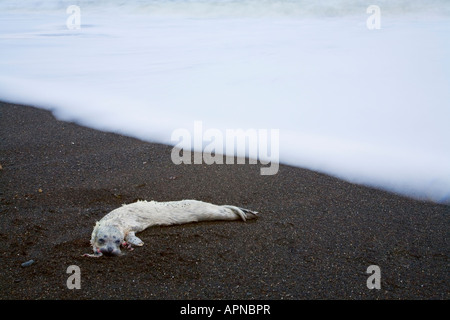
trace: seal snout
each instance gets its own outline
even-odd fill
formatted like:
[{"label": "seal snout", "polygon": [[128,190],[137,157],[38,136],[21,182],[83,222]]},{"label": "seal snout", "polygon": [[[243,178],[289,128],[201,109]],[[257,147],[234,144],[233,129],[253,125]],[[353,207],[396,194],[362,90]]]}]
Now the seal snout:
[{"label": "seal snout", "polygon": [[103,254],[107,256],[115,256],[119,255],[120,250],[116,250],[118,249],[111,246],[107,246],[107,247],[100,248],[100,252]]}]

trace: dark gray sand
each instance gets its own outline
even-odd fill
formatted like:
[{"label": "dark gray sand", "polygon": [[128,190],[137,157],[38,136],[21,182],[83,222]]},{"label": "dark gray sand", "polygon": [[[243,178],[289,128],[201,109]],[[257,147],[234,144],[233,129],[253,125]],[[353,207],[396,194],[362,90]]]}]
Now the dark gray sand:
[{"label": "dark gray sand", "polygon": [[[417,201],[374,189],[348,183],[323,174],[287,166],[280,166],[279,174],[261,177],[258,165],[174,165],[170,158],[171,147],[144,142],[115,134],[102,132],[56,120],[50,112],[29,107],[0,103],[0,241],[0,299],[310,299],[449,299],[449,206]],[[148,229],[139,235],[146,244],[120,257],[92,259],[81,256],[90,251],[89,240],[94,223],[114,208],[139,199],[163,201],[194,199],[220,204],[232,204],[261,212],[257,221],[211,222]],[[368,290],[366,269],[371,265],[378,265],[381,270],[381,289]],[[81,289],[68,289],[66,283],[69,276],[66,268],[75,264],[81,269]]]}]

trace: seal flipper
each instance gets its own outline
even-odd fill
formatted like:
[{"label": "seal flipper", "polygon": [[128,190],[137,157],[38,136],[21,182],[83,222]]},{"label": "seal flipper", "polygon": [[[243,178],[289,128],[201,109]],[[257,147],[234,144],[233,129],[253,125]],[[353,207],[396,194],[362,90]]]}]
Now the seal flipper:
[{"label": "seal flipper", "polygon": [[258,217],[258,212],[234,206],[228,205],[224,205],[221,207],[224,207],[230,210],[240,217],[243,221],[245,221],[249,219],[254,219]]},{"label": "seal flipper", "polygon": [[131,244],[134,245],[139,246],[143,246],[144,244],[144,242],[134,234],[136,233],[132,231],[130,231],[126,236],[125,238],[126,242]]}]

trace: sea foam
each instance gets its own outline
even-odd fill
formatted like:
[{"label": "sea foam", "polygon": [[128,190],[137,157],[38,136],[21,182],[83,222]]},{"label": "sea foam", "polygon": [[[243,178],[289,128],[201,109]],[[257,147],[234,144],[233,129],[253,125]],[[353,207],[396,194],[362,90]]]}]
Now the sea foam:
[{"label": "sea foam", "polygon": [[357,183],[368,185],[416,198],[450,204],[450,8],[446,1],[380,1],[381,29],[370,30],[367,26],[369,1],[285,1],[277,0],[255,1],[189,1],[185,0],[135,1],[76,1],[80,9],[81,29],[69,29],[67,25],[69,1],[6,1],[0,3],[0,100],[27,104],[52,110],[58,118],[102,130],[116,132],[149,141],[174,145],[170,134],[181,127],[192,131],[195,121],[202,121],[204,129],[279,129],[280,162],[323,172]]}]

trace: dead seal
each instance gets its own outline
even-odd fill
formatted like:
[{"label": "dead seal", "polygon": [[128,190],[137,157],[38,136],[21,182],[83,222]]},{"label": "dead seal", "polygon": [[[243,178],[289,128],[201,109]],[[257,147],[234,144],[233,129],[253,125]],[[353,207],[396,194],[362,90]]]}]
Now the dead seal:
[{"label": "dead seal", "polygon": [[132,250],[132,245],[141,246],[145,243],[134,234],[142,231],[151,226],[164,226],[204,221],[225,220],[233,220],[242,219],[243,221],[256,218],[257,212],[230,205],[215,205],[210,203],[194,200],[184,200],[180,201],[163,202],[149,201],[140,201],[130,204],[125,205],[112,211],[106,215],[96,223],[92,233],[90,242],[93,248],[93,254],[84,254],[84,256],[91,257],[99,257],[103,255],[116,256],[121,254],[121,247]]}]

